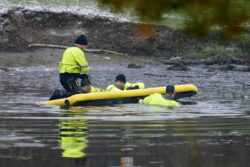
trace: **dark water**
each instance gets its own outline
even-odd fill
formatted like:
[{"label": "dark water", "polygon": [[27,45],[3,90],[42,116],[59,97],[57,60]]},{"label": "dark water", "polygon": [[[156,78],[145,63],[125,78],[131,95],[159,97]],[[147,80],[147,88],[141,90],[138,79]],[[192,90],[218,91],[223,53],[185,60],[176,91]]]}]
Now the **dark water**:
[{"label": "dark water", "polygon": [[[168,166],[179,167],[245,167],[250,166],[250,115],[250,73],[234,72],[225,72],[217,70],[212,71],[205,66],[192,67],[189,72],[173,71],[167,71],[166,66],[147,59],[117,58],[97,55],[88,58],[91,63],[92,77],[96,84],[103,86],[113,82],[115,75],[122,72],[126,74],[129,81],[143,81],[148,86],[162,86],[168,84],[179,84],[192,83],[199,87],[199,94],[190,100],[197,101],[197,105],[185,105],[173,110],[167,108],[142,105],[138,104],[120,105],[112,107],[77,107],[63,108],[51,106],[37,106],[34,102],[47,100],[53,89],[59,86],[58,81],[56,62],[54,59],[46,62],[39,60],[40,65],[36,64],[37,57],[28,59],[20,57],[11,61],[16,61],[17,67],[5,68],[6,63],[13,64],[13,62],[1,62],[0,81],[0,167],[56,167],[82,166],[91,167],[119,166],[164,167]],[[140,69],[128,69],[127,66],[130,61],[145,65]],[[34,67],[26,67],[26,63]]]}]

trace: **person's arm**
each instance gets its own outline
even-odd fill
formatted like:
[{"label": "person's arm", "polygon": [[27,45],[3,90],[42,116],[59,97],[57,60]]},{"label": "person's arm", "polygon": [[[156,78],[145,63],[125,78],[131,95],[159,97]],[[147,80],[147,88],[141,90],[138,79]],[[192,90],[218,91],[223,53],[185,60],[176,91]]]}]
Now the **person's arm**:
[{"label": "person's arm", "polygon": [[121,90],[115,86],[113,85],[109,85],[106,89],[107,92],[118,91],[123,91]]},{"label": "person's arm", "polygon": [[78,54],[75,56],[75,59],[81,69],[81,72],[89,72],[89,68],[88,63],[85,57],[83,52]]},{"label": "person's arm", "polygon": [[134,84],[130,83],[127,82],[125,85],[125,89],[127,90],[138,89],[144,89],[145,87],[144,83],[140,82],[132,83]]},{"label": "person's arm", "polygon": [[91,86],[91,93],[102,92],[106,91],[101,89],[102,88]]}]

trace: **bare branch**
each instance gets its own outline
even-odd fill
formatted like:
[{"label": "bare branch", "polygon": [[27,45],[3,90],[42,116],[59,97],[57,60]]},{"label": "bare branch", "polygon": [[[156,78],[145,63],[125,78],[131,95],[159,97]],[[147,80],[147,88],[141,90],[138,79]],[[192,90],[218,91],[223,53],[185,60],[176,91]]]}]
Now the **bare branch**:
[{"label": "bare branch", "polygon": [[[39,47],[48,48],[52,48],[65,49],[68,47],[66,46],[61,45],[47,44],[41,44],[36,43],[32,44],[29,44],[28,47],[31,48],[41,48]],[[109,54],[124,55],[128,55],[126,54],[117,52],[108,50],[98,49],[86,49],[83,51],[91,53],[102,53]]]}]

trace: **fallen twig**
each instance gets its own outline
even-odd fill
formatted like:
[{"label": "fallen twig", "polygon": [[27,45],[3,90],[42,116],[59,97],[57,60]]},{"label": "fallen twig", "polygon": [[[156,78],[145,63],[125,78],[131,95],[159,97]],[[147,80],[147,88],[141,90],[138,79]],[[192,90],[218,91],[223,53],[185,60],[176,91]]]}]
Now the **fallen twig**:
[{"label": "fallen twig", "polygon": [[0,71],[2,71],[6,72],[10,71],[8,68],[0,67]]},{"label": "fallen twig", "polygon": [[[59,45],[49,44],[41,44],[36,43],[32,44],[29,44],[28,47],[31,48],[38,47],[53,48],[65,49],[68,47],[66,46]],[[117,52],[108,50],[98,49],[86,49],[83,51],[91,53],[98,53],[102,52],[101,53],[111,54],[124,55],[128,55],[126,54]]]}]

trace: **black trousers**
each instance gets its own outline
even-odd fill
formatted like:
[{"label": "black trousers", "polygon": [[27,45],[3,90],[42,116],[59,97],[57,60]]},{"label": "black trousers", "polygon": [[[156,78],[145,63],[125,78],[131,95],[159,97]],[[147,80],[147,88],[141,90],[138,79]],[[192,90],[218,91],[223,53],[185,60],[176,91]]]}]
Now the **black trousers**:
[{"label": "black trousers", "polygon": [[87,77],[87,78],[90,77],[86,74],[70,73],[60,73],[59,78],[60,78],[60,82],[64,89],[69,93],[75,94],[79,93],[83,93],[83,92],[80,85],[77,83],[77,79],[83,79]]}]

